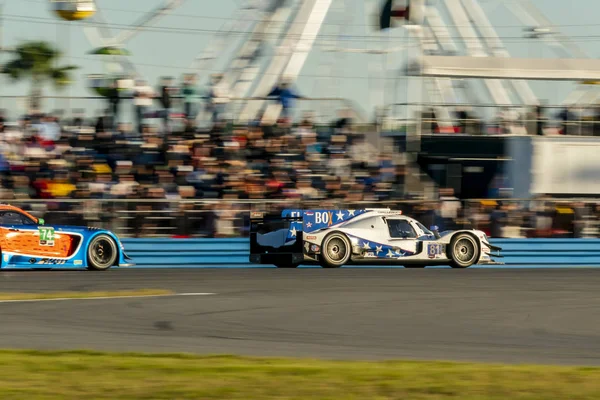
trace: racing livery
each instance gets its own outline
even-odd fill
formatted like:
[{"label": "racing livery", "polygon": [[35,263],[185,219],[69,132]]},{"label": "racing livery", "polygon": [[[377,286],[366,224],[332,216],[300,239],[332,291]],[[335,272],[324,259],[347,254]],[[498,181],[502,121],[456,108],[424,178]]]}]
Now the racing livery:
[{"label": "racing livery", "polygon": [[[302,264],[318,264],[326,268],[335,268],[354,263],[365,263],[374,264],[381,263],[402,265],[408,268],[442,265],[449,265],[455,268],[466,268],[476,264],[502,264],[492,259],[492,252],[501,250],[501,248],[491,245],[485,233],[478,230],[461,230],[438,233],[434,226],[431,231],[414,219],[404,215],[399,211],[373,208],[357,210],[304,210],[286,209],[277,217],[266,217],[260,213],[251,213],[250,246],[250,262],[261,264],[274,264],[281,268],[292,268]],[[493,257],[502,257],[498,254]]]},{"label": "racing livery", "polygon": [[114,266],[133,266],[132,260],[125,254],[124,248],[118,237],[110,231],[102,229],[89,227],[59,226],[46,226],[43,219],[39,219],[19,208],[10,205],[0,204],[0,268],[25,268],[29,269],[44,268],[106,270]]}]

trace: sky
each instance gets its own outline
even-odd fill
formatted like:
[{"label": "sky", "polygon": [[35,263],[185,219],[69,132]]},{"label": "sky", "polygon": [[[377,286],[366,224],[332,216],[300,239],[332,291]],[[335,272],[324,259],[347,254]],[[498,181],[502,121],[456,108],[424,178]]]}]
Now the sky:
[{"label": "sky", "polygon": [[[324,52],[321,47],[333,38],[338,38],[337,46],[349,48],[389,48],[406,44],[406,31],[400,27],[384,33],[377,32],[373,25],[373,16],[380,4],[380,0],[334,0],[316,43],[301,72],[295,88],[302,94],[309,97],[332,97],[348,99],[369,115],[376,108],[396,102],[414,101],[420,97],[413,77],[408,79],[399,73],[407,58],[415,54],[414,41],[409,49],[386,55]],[[186,72],[197,72],[203,85],[207,82],[210,74],[221,70],[228,62],[228,52],[209,70],[198,71],[191,68],[195,57],[214,39],[214,32],[230,21],[243,0],[187,0],[171,14],[164,17],[149,30],[140,32],[125,44],[138,71],[152,84],[156,86],[161,76],[172,76],[178,79]],[[45,40],[55,42],[64,53],[62,64],[77,64],[80,68],[75,74],[76,82],[63,92],[55,92],[50,86],[44,91],[48,95],[91,96],[95,94],[87,87],[87,75],[106,72],[105,57],[87,54],[94,48],[83,32],[83,24],[60,21],[50,10],[50,2],[45,0],[0,0],[3,5],[2,45],[11,47],[28,40]],[[600,23],[596,20],[600,12],[600,3],[596,0],[531,0],[547,18],[592,58],[597,58],[600,39]],[[523,24],[509,10],[513,2],[508,0],[478,0],[501,37],[507,38],[504,43],[513,57],[558,57],[547,45],[523,38]],[[97,5],[110,26],[112,35],[116,35],[154,8],[162,4],[164,0],[96,0]],[[557,104],[575,87],[572,83],[538,82],[529,82],[535,93],[548,104]],[[30,91],[27,83],[13,83],[0,76],[0,96],[24,96]],[[59,101],[49,102],[47,107],[87,108],[90,114],[97,112],[100,106],[98,102],[87,100]],[[24,102],[1,98],[0,105],[13,116],[22,110]],[[457,31],[451,28],[451,36],[458,37]],[[9,59],[9,55],[2,55],[2,63]],[[482,95],[481,101],[487,103],[491,101]]]}]

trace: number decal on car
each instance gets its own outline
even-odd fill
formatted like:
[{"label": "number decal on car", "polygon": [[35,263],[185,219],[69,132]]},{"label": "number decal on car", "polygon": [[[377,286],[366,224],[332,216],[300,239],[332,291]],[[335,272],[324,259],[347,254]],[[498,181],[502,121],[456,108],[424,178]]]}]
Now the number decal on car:
[{"label": "number decal on car", "polygon": [[55,234],[54,228],[50,227],[39,227],[39,244],[42,246],[54,246]]},{"label": "number decal on car", "polygon": [[443,254],[443,245],[439,243],[429,243],[428,246],[427,251],[429,259],[430,258],[434,258],[442,254]]}]

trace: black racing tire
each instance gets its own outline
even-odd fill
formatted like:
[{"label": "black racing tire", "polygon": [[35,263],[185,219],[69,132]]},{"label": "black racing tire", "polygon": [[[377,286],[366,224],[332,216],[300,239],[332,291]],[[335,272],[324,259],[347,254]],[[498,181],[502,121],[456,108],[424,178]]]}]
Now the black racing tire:
[{"label": "black racing tire", "polygon": [[117,244],[113,238],[105,234],[101,234],[94,237],[90,242],[88,246],[87,252],[88,270],[105,271],[112,267],[116,262],[119,255],[119,252]]},{"label": "black racing tire", "polygon": [[476,237],[467,233],[459,233],[452,238],[449,247],[449,255],[451,260],[451,268],[467,268],[478,262],[480,255],[480,247]]},{"label": "black racing tire", "polygon": [[350,241],[346,235],[340,232],[332,232],[325,237],[322,243],[321,250],[320,264],[324,268],[338,268],[343,266],[350,260],[352,253],[352,249]]}]

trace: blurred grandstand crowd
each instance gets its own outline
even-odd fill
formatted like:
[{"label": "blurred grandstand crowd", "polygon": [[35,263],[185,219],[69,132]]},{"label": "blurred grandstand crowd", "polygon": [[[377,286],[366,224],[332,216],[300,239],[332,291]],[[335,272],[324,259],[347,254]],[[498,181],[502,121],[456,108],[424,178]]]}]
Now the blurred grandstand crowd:
[{"label": "blurred grandstand crowd", "polygon": [[[192,90],[184,86],[182,100],[177,100],[171,87],[163,86],[157,95],[139,85],[133,99],[133,107],[140,118],[133,124],[115,122],[119,111],[114,99],[109,98],[111,107],[94,121],[78,116],[69,120],[38,113],[11,120],[3,114],[0,118],[0,172],[2,176],[1,200],[29,209],[51,223],[105,226],[124,236],[199,236],[218,237],[247,235],[249,209],[268,209],[302,207],[339,208],[382,207],[399,208],[428,225],[437,225],[442,230],[468,226],[483,230],[493,237],[597,236],[596,225],[600,215],[600,206],[582,203],[559,205],[549,202],[512,202],[508,199],[500,204],[493,201],[464,202],[454,198],[451,190],[441,189],[439,201],[426,202],[408,198],[405,183],[407,171],[402,155],[390,149],[382,153],[360,133],[351,119],[344,115],[327,126],[316,126],[309,113],[294,121],[286,117],[273,124],[256,123],[237,128],[218,116],[217,102],[207,103],[214,116],[212,129],[198,130],[193,122],[199,107]],[[283,88],[276,93],[280,102]]]}]

